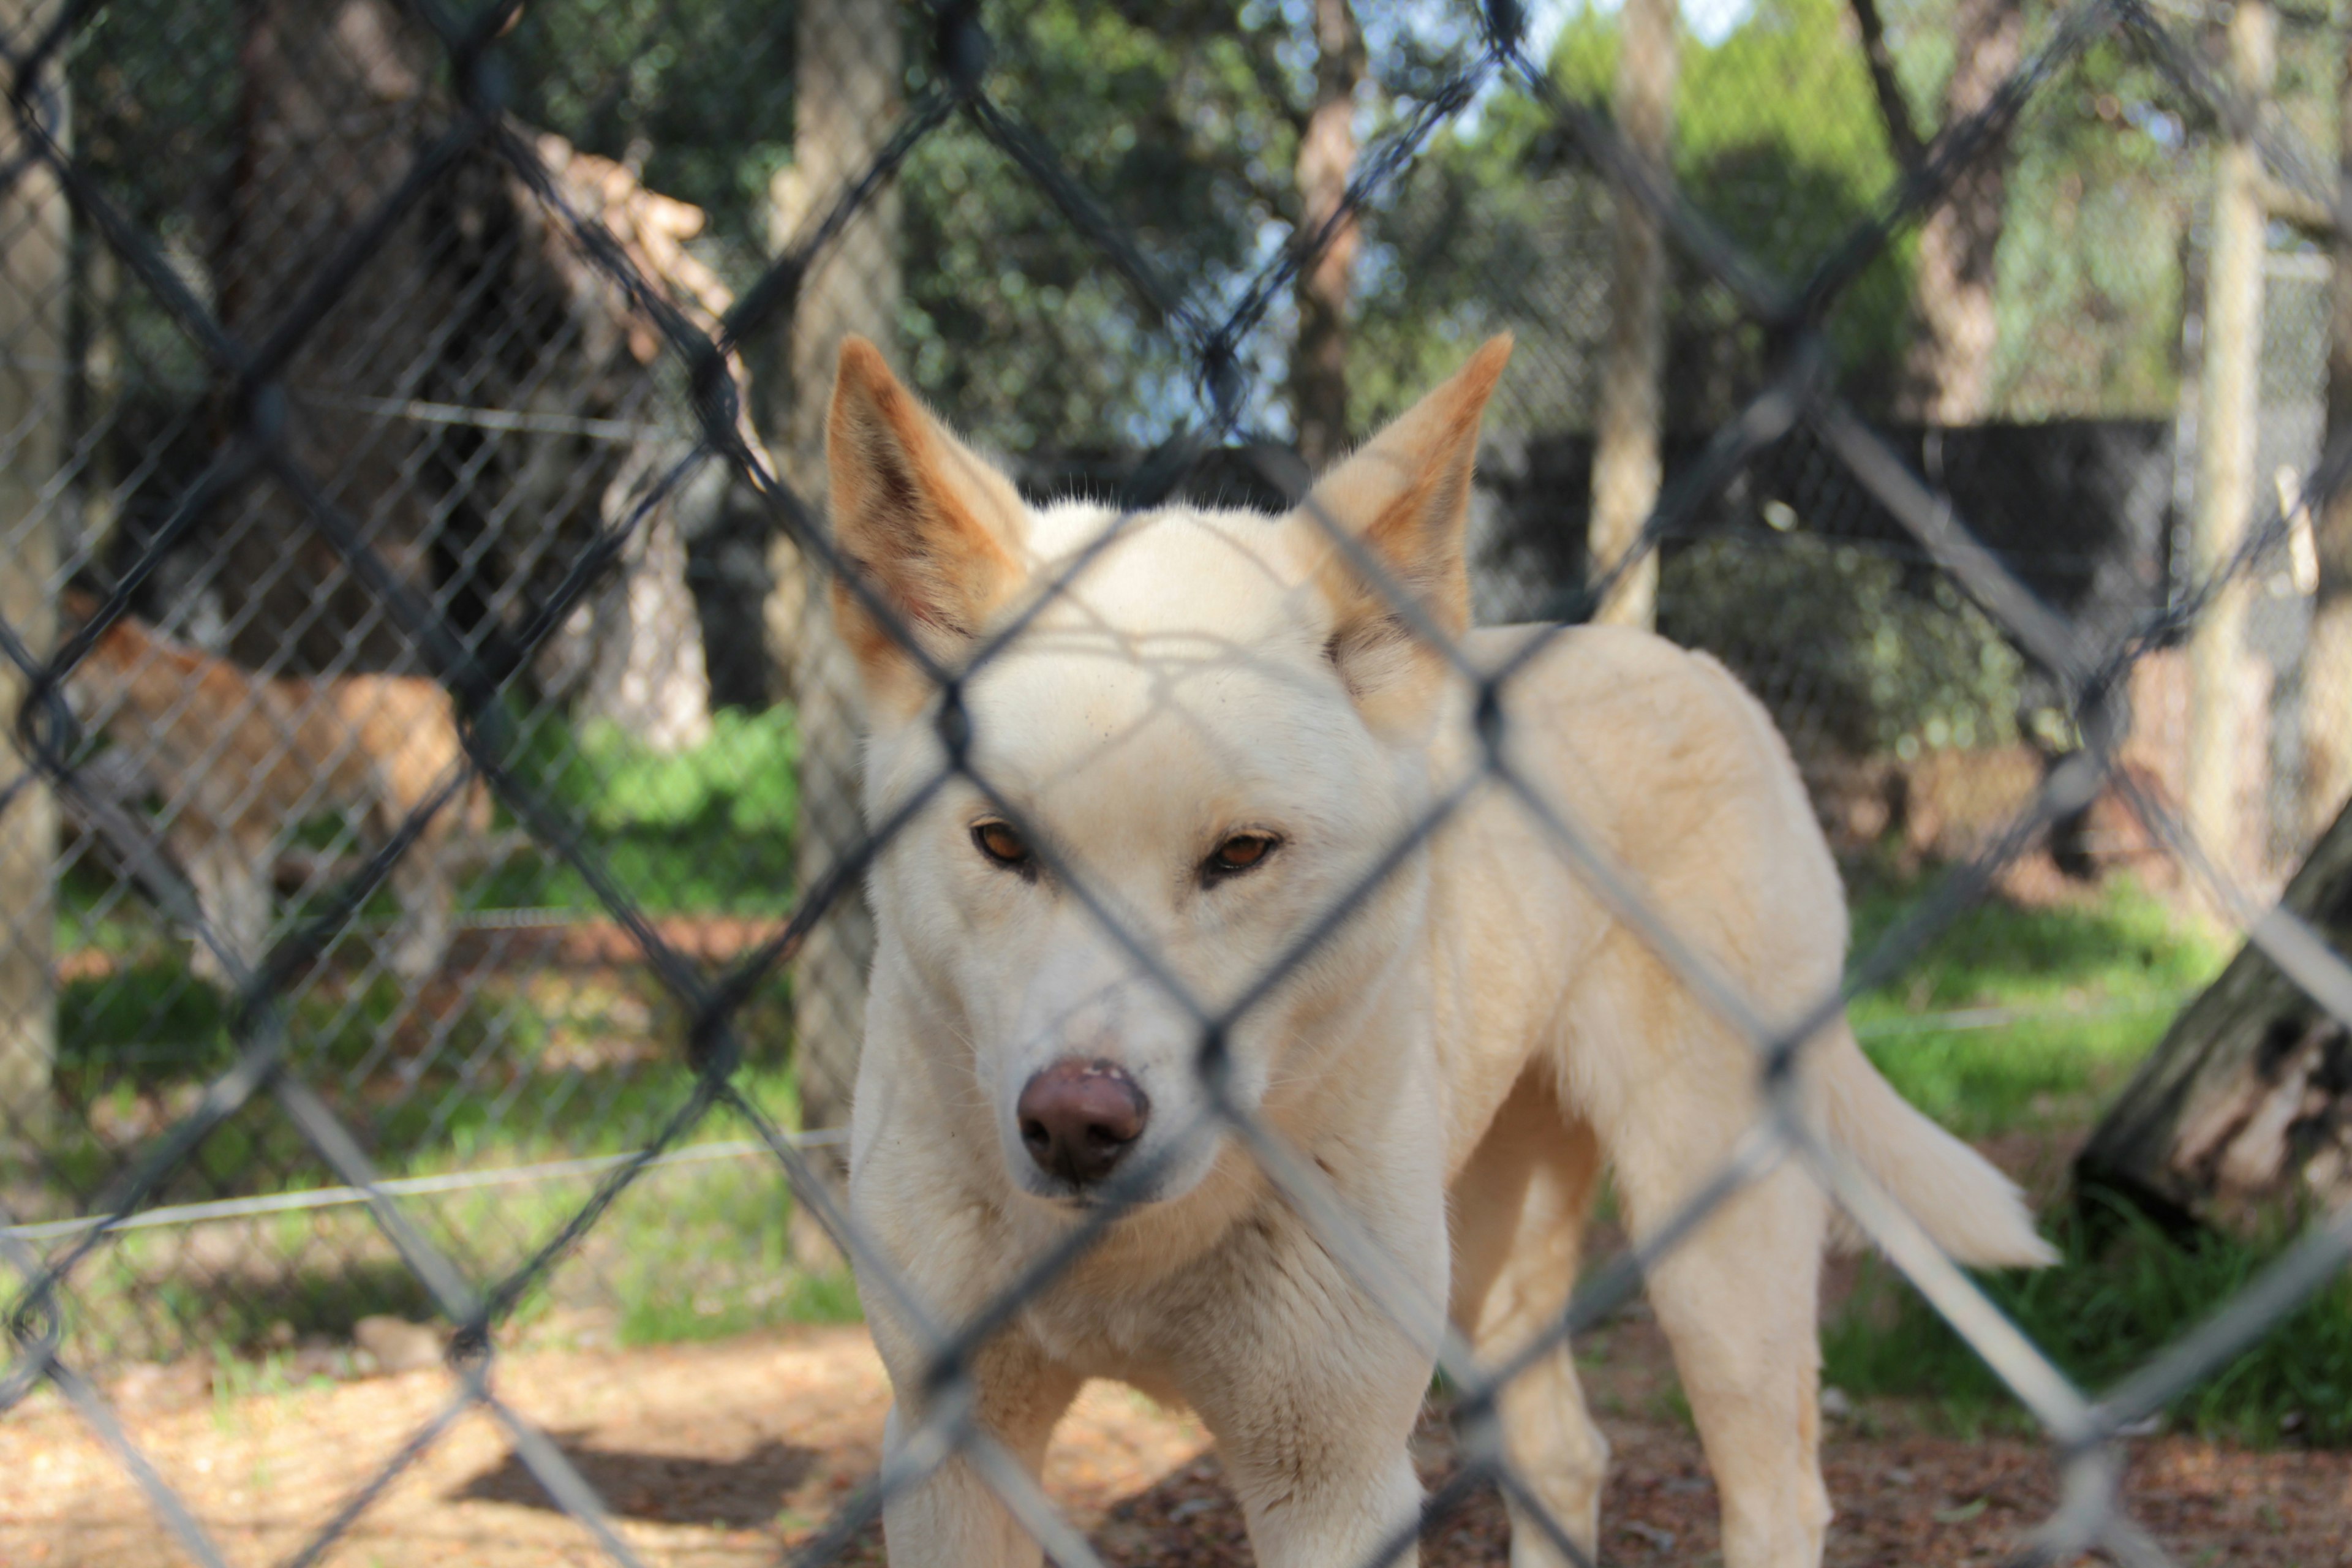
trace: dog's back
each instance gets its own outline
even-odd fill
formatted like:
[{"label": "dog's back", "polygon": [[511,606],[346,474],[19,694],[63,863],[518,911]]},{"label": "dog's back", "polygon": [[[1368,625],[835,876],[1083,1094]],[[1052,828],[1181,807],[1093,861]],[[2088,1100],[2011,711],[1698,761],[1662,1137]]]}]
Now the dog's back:
[{"label": "dog's back", "polygon": [[265,840],[281,826],[334,802],[365,800],[373,788],[365,756],[354,744],[325,744],[276,683],[157,632],[126,615],[106,627],[68,677],[68,689],[86,720],[133,752],[142,771],[156,782],[170,824],[228,835],[243,841]]},{"label": "dog's back", "polygon": [[[465,763],[454,705],[438,683],[417,677],[373,673],[312,679],[271,678],[194,648],[125,614],[108,625],[66,679],[76,710],[129,751],[162,798],[163,836],[194,882],[206,916],[247,958],[255,955],[268,926],[274,843],[296,823],[320,815],[342,816],[370,838],[382,841],[457,778]],[[457,799],[437,809],[392,873],[407,927],[395,942],[394,965],[404,973],[423,973],[438,965],[447,940],[450,886],[444,846],[457,832],[488,833],[490,801],[478,778],[466,778]],[[96,602],[79,593],[67,595],[68,614],[87,624]],[[212,968],[201,945],[198,964]]]},{"label": "dog's back", "polygon": [[[337,810],[364,817],[373,832],[386,833],[443,786],[464,761],[454,707],[445,689],[423,677],[373,673],[314,679],[269,678],[181,642],[125,614],[109,625],[68,677],[68,687],[85,719],[134,749],[168,799],[199,814],[209,826],[243,837],[268,836],[307,816]],[[480,833],[488,827],[488,794],[470,780],[459,801],[438,815],[425,835],[438,839],[460,825]],[[68,596],[68,611],[87,621],[95,603],[79,593]]]}]

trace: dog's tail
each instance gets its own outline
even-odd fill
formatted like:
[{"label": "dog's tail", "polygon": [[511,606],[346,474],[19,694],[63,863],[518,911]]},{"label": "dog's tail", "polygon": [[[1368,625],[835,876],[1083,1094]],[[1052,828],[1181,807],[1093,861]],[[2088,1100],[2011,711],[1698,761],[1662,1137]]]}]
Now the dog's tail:
[{"label": "dog's tail", "polygon": [[1981,1155],[1905,1101],[1864,1056],[1846,1025],[1839,1023],[1834,1038],[1818,1040],[1817,1086],[1830,1139],[1852,1157],[1878,1186],[1905,1208],[1946,1252],[1960,1263],[1979,1267],[2038,1267],[2055,1261],[2056,1252],[2035,1230],[2031,1213],[2017,1186]]}]

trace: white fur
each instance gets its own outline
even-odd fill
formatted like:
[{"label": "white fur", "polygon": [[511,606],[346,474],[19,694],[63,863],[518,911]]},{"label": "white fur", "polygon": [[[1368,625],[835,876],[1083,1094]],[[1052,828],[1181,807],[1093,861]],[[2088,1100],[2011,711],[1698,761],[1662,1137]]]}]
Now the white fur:
[{"label": "white fur", "polygon": [[[1398,648],[1344,670],[1329,650],[1378,642],[1333,586],[1319,523],[1176,508],[1135,523],[964,688],[976,769],[1189,998],[1171,993],[1060,876],[1013,876],[973,848],[971,823],[1001,809],[967,778],[944,782],[882,851],[870,879],[880,938],[852,1137],[853,1215],[936,1321],[955,1323],[995,1299],[1080,1215],[1021,1147],[1011,1106],[1031,1072],[1065,1055],[1114,1058],[1146,1089],[1154,1109],[1135,1160],[1159,1169],[1146,1202],[1020,1311],[972,1362],[981,1424],[1031,1467],[1082,1380],[1112,1376],[1195,1406],[1216,1436],[1263,1564],[1353,1568],[1417,1506],[1405,1446],[1436,1347],[1341,1268],[1207,1112],[1193,1005],[1223,1010],[1335,904],[1349,916],[1232,1029],[1232,1092],[1318,1167],[1400,1278],[1451,1310],[1484,1360],[1504,1356],[1557,1316],[1572,1286],[1580,1226],[1605,1162],[1637,1237],[1668,1218],[1759,1114],[1756,1056],[1580,882],[1534,816],[1492,785],[1369,893],[1357,881],[1478,758],[1468,684]],[[1565,631],[1507,686],[1508,756],[1538,789],[1634,877],[1655,909],[1771,1017],[1791,1017],[1837,983],[1846,936],[1843,890],[1786,752],[1759,709],[1715,662],[1638,632]],[[1829,1510],[1816,1465],[1816,1279],[1830,1205],[1801,1169],[1781,1167],[1703,1224],[1648,1279],[1722,1493],[1731,1568],[1817,1564]],[[2012,1264],[2047,1256],[2010,1184],[1887,1090],[1841,1026],[1815,1044],[1803,1079],[1821,1123],[1966,1261]],[[1561,1349],[1511,1386],[1501,1409],[1509,1459],[1590,1552],[1605,1451]],[[1013,1568],[1040,1555],[967,1461],[956,1458],[888,1504],[885,1527],[898,1568]],[[948,763],[929,703],[877,700],[868,751],[867,812],[880,823],[931,784]],[[1027,583],[1050,580],[1113,520],[1099,507],[1033,510],[1016,529]],[[872,1327],[900,1395],[893,1442],[924,1412],[922,1347],[887,1291],[864,1281]],[[1244,827],[1280,835],[1280,848],[1247,875],[1204,887],[1196,869],[1223,836]],[[1468,657],[1492,668],[1532,632],[1470,633]],[[1531,1524],[1514,1523],[1514,1564],[1559,1562]],[[1351,527],[1382,497],[1318,490]]]}]

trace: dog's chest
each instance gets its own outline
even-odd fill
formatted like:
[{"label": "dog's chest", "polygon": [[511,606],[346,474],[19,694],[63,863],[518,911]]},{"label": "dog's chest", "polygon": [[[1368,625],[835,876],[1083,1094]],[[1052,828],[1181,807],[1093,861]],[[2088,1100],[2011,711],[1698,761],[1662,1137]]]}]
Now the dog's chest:
[{"label": "dog's chest", "polygon": [[1081,1282],[1068,1281],[1037,1298],[1023,1314],[1024,1326],[1053,1361],[1089,1377],[1107,1377],[1144,1385],[1150,1381],[1164,1380],[1181,1327],[1171,1320],[1171,1303],[1164,1298],[1155,1302],[1149,1294],[1087,1289]]},{"label": "dog's chest", "polygon": [[1024,1327],[1051,1360],[1085,1376],[1125,1381],[1166,1404],[1183,1403],[1188,1371],[1197,1371],[1204,1352],[1231,1333],[1234,1295],[1231,1258],[1222,1247],[1181,1266],[1146,1275],[1112,1268],[1094,1272],[1082,1266],[1031,1302],[1021,1316]]}]

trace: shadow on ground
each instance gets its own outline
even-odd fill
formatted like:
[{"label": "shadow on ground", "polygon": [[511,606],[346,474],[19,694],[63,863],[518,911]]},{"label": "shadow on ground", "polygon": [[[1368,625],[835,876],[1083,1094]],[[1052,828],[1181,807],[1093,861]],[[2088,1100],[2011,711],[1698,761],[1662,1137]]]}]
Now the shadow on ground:
[{"label": "shadow on ground", "polygon": [[[740,1458],[725,1460],[612,1450],[585,1445],[579,1434],[558,1434],[555,1445],[616,1515],[631,1520],[732,1529],[758,1528],[775,1521],[782,1498],[805,1477],[821,1456],[812,1449],[779,1441],[765,1441]],[[561,1512],[533,1471],[511,1450],[500,1462],[450,1494],[451,1501],[495,1501]]]}]

